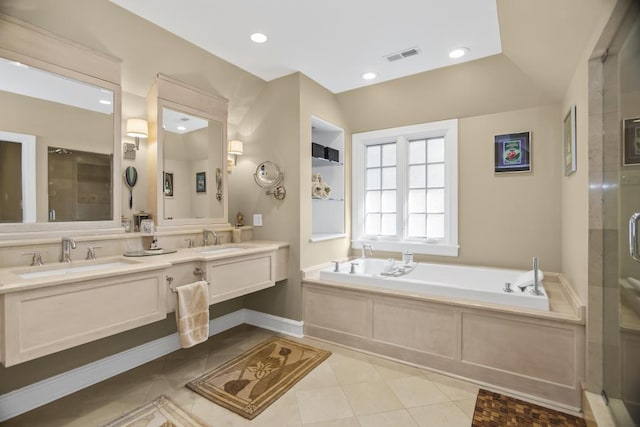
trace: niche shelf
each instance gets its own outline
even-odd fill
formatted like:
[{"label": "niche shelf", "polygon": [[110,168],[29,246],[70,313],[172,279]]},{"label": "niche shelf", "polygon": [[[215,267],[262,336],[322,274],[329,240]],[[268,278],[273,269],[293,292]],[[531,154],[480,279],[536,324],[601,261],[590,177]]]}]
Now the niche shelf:
[{"label": "niche shelf", "polygon": [[337,151],[338,161],[331,160],[318,156],[311,156],[312,174],[321,174],[323,181],[331,187],[330,197],[325,199],[319,198],[312,198],[312,228],[310,241],[315,242],[341,238],[345,237],[345,204],[344,197],[345,191],[344,184],[345,180],[344,173],[344,130],[326,121],[312,117],[311,126],[312,142]]}]

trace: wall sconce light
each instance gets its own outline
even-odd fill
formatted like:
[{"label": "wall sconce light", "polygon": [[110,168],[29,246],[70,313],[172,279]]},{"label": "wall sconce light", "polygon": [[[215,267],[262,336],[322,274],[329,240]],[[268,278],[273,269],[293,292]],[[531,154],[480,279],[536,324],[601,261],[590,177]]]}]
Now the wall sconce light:
[{"label": "wall sconce light", "polygon": [[236,140],[230,140],[228,146],[228,150],[227,169],[228,173],[231,173],[232,169],[237,163],[237,156],[243,154],[243,142]]},{"label": "wall sconce light", "polygon": [[148,136],[148,125],[146,120],[142,119],[131,118],[127,119],[126,130],[126,135],[135,138],[135,144],[127,143],[124,144],[124,158],[134,160],[136,156],[135,151],[139,150],[139,139],[141,138],[146,139]]}]

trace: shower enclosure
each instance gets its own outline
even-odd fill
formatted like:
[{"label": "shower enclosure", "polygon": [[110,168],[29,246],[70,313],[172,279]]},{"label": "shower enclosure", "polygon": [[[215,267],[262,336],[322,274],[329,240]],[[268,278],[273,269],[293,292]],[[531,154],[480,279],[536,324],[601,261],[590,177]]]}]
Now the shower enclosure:
[{"label": "shower enclosure", "polygon": [[[618,4],[625,6],[624,13],[614,13],[612,20],[602,36],[610,38],[598,47],[601,51],[590,63],[589,72],[590,97],[589,101],[591,217],[599,217],[590,224],[590,262],[599,257],[602,268],[590,266],[589,310],[594,311],[589,316],[589,333],[590,349],[587,356],[590,367],[588,374],[590,390],[602,393],[618,426],[640,426],[640,138],[640,16],[638,2],[622,2]],[[601,363],[600,370],[595,366]]]}]

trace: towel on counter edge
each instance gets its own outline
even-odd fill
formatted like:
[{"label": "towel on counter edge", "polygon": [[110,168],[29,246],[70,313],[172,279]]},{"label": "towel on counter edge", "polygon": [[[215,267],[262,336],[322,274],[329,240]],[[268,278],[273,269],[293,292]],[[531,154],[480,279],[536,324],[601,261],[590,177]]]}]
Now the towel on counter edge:
[{"label": "towel on counter edge", "polygon": [[181,347],[188,348],[207,340],[209,333],[209,313],[208,286],[206,281],[200,281],[177,287],[177,301],[176,316],[178,333]]},{"label": "towel on counter edge", "polygon": [[[534,271],[530,270],[518,276],[516,280],[514,285],[516,286],[520,286],[531,285],[534,283]],[[538,270],[538,279],[541,283],[544,277],[544,276],[543,272],[539,269]]]}]

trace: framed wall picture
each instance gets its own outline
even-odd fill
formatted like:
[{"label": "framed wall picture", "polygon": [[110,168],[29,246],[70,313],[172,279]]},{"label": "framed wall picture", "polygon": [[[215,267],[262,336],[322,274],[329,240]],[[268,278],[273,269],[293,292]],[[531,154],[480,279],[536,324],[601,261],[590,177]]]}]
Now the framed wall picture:
[{"label": "framed wall picture", "polygon": [[196,193],[206,193],[206,172],[197,172],[196,175]]},{"label": "framed wall picture", "polygon": [[576,162],[576,106],[572,105],[565,116],[563,122],[563,171],[565,176],[568,176],[576,172],[577,167]]},{"label": "framed wall picture", "polygon": [[173,197],[174,195],[174,174],[170,172],[164,172],[163,175],[164,176],[163,181],[164,196],[167,197]]},{"label": "framed wall picture", "polygon": [[623,119],[623,166],[640,165],[640,118]]},{"label": "framed wall picture", "polygon": [[531,172],[531,132],[519,132],[494,136],[494,169],[495,173],[519,172]]}]

